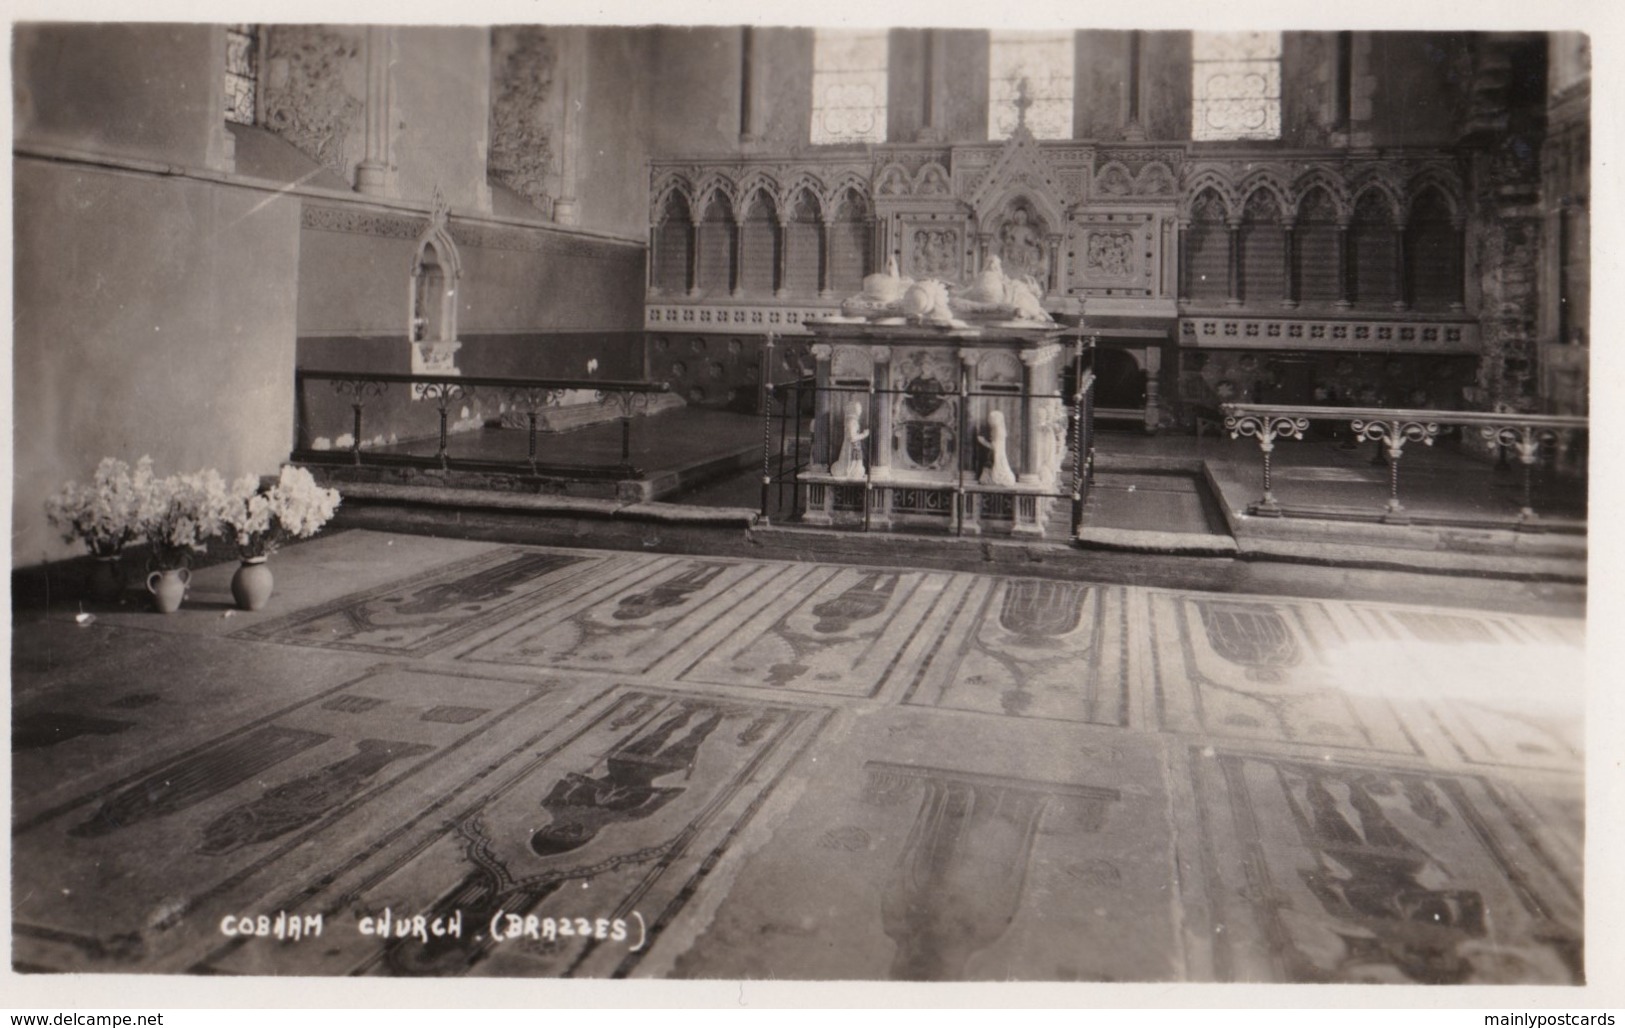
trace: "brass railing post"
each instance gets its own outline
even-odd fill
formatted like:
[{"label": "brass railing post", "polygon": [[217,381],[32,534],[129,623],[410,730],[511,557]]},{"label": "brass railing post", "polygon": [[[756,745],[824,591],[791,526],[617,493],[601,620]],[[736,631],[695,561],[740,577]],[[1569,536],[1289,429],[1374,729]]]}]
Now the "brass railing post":
[{"label": "brass railing post", "polygon": [[1354,438],[1361,440],[1375,440],[1383,443],[1389,463],[1390,495],[1383,521],[1394,523],[1407,523],[1409,518],[1398,498],[1399,465],[1404,445],[1408,441],[1420,441],[1431,447],[1439,431],[1439,423],[1396,419],[1382,420],[1353,419],[1350,424]]},{"label": "brass railing post", "polygon": [[1309,425],[1308,417],[1275,415],[1264,413],[1229,414],[1225,420],[1225,426],[1234,439],[1246,435],[1258,439],[1263,461],[1263,493],[1261,498],[1249,507],[1249,513],[1264,516],[1281,516],[1282,511],[1272,492],[1271,477],[1271,456],[1276,438],[1282,436],[1301,440]]}]

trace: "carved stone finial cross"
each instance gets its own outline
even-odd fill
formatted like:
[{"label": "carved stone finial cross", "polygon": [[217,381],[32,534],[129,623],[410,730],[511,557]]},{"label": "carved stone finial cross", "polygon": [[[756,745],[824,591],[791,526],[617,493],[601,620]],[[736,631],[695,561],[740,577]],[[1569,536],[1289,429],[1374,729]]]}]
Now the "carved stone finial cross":
[{"label": "carved stone finial cross", "polygon": [[1035,102],[1029,91],[1029,80],[1024,76],[1018,80],[1016,91],[1016,97],[1013,103],[1018,113],[1018,121],[1017,128],[1024,128],[1027,111]]}]

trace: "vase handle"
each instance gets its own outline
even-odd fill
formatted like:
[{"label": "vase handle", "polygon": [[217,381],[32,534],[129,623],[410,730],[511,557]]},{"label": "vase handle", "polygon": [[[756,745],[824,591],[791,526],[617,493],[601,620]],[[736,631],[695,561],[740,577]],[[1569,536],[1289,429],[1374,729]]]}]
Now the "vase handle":
[{"label": "vase handle", "polygon": [[184,587],[189,588],[190,578],[190,570],[187,568],[180,568],[178,571],[178,575]]},{"label": "vase handle", "polygon": [[157,571],[153,571],[148,576],[146,580],[146,587],[150,593],[156,594],[156,589],[157,583],[161,578],[163,572]]}]

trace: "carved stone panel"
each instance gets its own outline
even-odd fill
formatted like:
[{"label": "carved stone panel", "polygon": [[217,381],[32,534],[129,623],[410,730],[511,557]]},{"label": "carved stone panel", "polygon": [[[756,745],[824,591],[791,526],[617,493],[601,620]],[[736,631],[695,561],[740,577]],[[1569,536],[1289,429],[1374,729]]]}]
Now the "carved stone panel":
[{"label": "carved stone panel", "polygon": [[1041,285],[1049,282],[1049,254],[1045,241],[1046,227],[1031,202],[1019,197],[1011,201],[995,229],[990,249],[1000,257],[1005,274],[1011,277],[1030,276]]},{"label": "carved stone panel", "polygon": [[966,257],[968,245],[966,226],[963,218],[904,217],[899,220],[900,273],[915,280],[934,279],[955,282],[963,280],[967,273]]},{"label": "carved stone panel", "polygon": [[1066,289],[1069,295],[1127,297],[1150,297],[1155,294],[1159,243],[1155,215],[1148,213],[1076,215],[1068,227],[1065,240],[1068,273]]}]

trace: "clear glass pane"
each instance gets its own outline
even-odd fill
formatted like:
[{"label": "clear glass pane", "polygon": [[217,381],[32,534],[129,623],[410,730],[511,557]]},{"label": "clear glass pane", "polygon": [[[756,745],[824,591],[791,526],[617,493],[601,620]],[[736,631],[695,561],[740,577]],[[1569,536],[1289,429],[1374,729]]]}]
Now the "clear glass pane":
[{"label": "clear glass pane", "polygon": [[812,119],[810,141],[815,144],[864,142],[884,142],[886,133],[887,73],[888,44],[886,30],[866,31],[818,30],[815,38]]},{"label": "clear glass pane", "polygon": [[1025,122],[1036,138],[1071,139],[1073,127],[1073,106],[1074,36],[1072,32],[999,32],[991,33],[989,56],[989,137],[993,139],[1008,138],[1020,120],[1025,106]]},{"label": "clear glass pane", "polygon": [[1194,33],[1193,46],[1193,138],[1197,140],[1274,139],[1280,138],[1280,33]]}]

